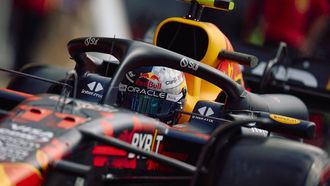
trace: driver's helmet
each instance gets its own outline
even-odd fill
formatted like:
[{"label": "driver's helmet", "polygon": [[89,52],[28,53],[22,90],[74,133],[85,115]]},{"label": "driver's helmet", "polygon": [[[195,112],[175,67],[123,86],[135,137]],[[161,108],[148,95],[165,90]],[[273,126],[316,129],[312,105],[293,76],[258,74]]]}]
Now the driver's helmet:
[{"label": "driver's helmet", "polygon": [[149,116],[158,119],[167,124],[175,124],[180,114],[176,110],[182,111],[185,100],[187,88],[185,79],[183,73],[179,71],[165,67],[154,66],[152,67],[141,67],[127,73],[124,78],[119,87],[119,93],[117,101],[118,106],[126,108]]}]

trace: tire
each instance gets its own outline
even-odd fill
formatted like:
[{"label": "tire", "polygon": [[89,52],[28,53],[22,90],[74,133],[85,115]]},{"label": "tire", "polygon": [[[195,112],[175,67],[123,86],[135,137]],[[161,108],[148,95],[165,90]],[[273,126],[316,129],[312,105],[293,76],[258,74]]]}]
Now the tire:
[{"label": "tire", "polygon": [[[280,186],[303,186],[307,185],[316,186],[321,185],[320,183],[321,177],[324,181],[323,173],[329,166],[329,162],[328,155],[322,150],[316,147],[285,139],[273,138],[267,138],[247,136],[242,136],[234,139],[231,143],[222,149],[221,153],[213,154],[213,159],[209,162],[207,167],[208,173],[199,177],[198,180],[198,184],[203,185],[218,186],[222,185],[235,186],[239,186],[243,185],[248,186]],[[327,177],[326,181],[330,179]]]}]

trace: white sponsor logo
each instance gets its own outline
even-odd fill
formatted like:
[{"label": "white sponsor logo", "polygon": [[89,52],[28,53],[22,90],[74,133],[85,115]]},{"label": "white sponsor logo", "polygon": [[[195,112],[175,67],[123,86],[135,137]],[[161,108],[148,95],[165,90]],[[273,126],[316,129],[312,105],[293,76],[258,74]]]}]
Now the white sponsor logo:
[{"label": "white sponsor logo", "polygon": [[250,128],[246,127],[242,127],[242,133],[245,134],[254,135],[258,135],[258,136],[260,135],[266,137],[267,137],[269,132],[265,130],[256,128],[254,127]]},{"label": "white sponsor logo", "polygon": [[[132,145],[142,149],[149,152],[152,151],[156,153],[157,155],[159,148],[160,143],[163,139],[163,137],[164,136],[155,134],[155,135],[150,134],[138,133],[134,133],[131,143]],[[129,153],[128,156],[128,158],[132,159],[133,158],[141,159],[139,158],[145,159],[145,157],[136,156],[134,153]]]},{"label": "white sponsor logo", "polygon": [[102,87],[101,83],[91,82],[93,83],[90,83],[87,85],[90,90],[96,92],[102,91],[103,89],[103,85]]},{"label": "white sponsor logo", "polygon": [[120,83],[119,86],[119,91],[125,92],[127,89],[127,85],[123,84]]},{"label": "white sponsor logo", "polygon": [[[81,101],[75,100],[74,104],[75,102],[76,107],[80,109],[80,108],[93,110],[105,112],[115,112],[118,110],[111,107],[109,107],[105,105],[100,105],[87,102],[83,102]],[[64,104],[68,104],[73,101],[69,98],[64,99],[59,97],[60,96],[54,95],[56,96],[50,96],[49,99],[53,100],[58,101]]]},{"label": "white sponsor logo", "polygon": [[210,116],[214,114],[214,112],[211,107],[207,107],[206,106],[199,108],[198,111],[201,115],[208,116]]},{"label": "white sponsor logo", "polygon": [[90,83],[87,85],[90,90],[93,91],[95,86],[96,82],[91,82],[93,83]]},{"label": "white sponsor logo", "polygon": [[0,135],[5,135],[14,136],[18,138],[22,138],[26,140],[28,140],[39,143],[42,143],[50,141],[50,139],[52,139],[54,135],[53,133],[49,131],[45,131],[41,129],[33,128],[28,126],[18,125],[15,123],[14,122],[11,126],[11,131],[10,129],[2,128],[0,130]]},{"label": "white sponsor logo", "polygon": [[188,68],[194,70],[195,72],[198,68],[200,66],[196,63],[192,61],[190,61],[187,59],[186,58],[182,58],[182,60],[180,62],[180,66],[184,68]]},{"label": "white sponsor logo", "polygon": [[173,102],[178,102],[183,96],[182,91],[181,93],[177,95],[173,94],[167,94],[166,99],[167,100]]},{"label": "white sponsor logo", "polygon": [[128,91],[126,92],[135,93],[142,94],[154,97],[159,98],[165,99],[166,97],[166,93],[162,92],[158,92],[154,90],[141,88],[139,87],[129,86],[122,84],[119,85],[119,90],[124,92]]},{"label": "white sponsor logo", "polygon": [[194,119],[201,120],[211,123],[214,123],[214,121],[215,120],[211,119],[205,117],[195,116],[193,114],[192,118]]},{"label": "white sponsor logo", "polygon": [[103,95],[98,93],[99,92],[103,90],[103,87],[101,83],[94,82],[90,82],[92,83],[87,84],[87,86],[89,90],[82,89],[81,93],[83,94],[90,95],[95,97],[102,98]]},{"label": "white sponsor logo", "polygon": [[131,79],[135,77],[135,74],[131,71],[129,72],[125,75],[128,80],[132,83],[134,83],[134,81],[135,80]]},{"label": "white sponsor logo", "polygon": [[198,112],[202,115],[207,117],[206,117],[195,116],[193,114],[192,118],[194,119],[203,120],[210,123],[214,123],[214,120],[209,118],[207,118],[209,116],[212,116],[214,113],[213,109],[211,107],[207,107],[205,106],[200,108],[199,107]]},{"label": "white sponsor logo", "polygon": [[90,37],[86,39],[85,40],[84,42],[86,46],[93,45],[97,45],[97,44],[99,40],[99,39],[92,37]]},{"label": "white sponsor logo", "polygon": [[41,146],[39,142],[34,142],[33,140],[33,136],[31,139],[31,136],[22,134],[22,133],[5,128],[1,128],[0,131],[0,143],[1,141],[0,150],[0,160],[5,161],[3,160],[7,161],[16,162],[17,160],[21,161],[25,159],[30,153]]}]

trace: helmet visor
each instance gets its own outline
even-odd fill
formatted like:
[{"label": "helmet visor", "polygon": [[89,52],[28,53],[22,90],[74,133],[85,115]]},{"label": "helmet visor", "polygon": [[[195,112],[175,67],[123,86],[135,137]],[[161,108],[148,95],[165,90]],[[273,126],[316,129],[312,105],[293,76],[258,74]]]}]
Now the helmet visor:
[{"label": "helmet visor", "polygon": [[148,116],[155,117],[161,120],[165,117],[169,117],[170,115],[174,115],[176,109],[179,109],[182,104],[182,99],[185,97],[183,93],[177,94],[178,95],[156,91],[158,90],[147,89],[143,87],[132,86],[121,84],[119,88],[119,94],[123,94],[120,97],[121,100],[117,101],[120,103],[119,106],[129,109],[133,111],[148,115]]}]

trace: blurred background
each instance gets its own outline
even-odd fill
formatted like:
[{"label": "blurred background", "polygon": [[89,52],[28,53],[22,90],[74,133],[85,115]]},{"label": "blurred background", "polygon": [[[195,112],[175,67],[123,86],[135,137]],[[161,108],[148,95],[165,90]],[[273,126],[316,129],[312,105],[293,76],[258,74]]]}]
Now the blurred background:
[{"label": "blurred background", "polygon": [[[69,40],[77,37],[96,36],[127,38],[150,41],[152,37],[152,29],[162,20],[168,17],[177,16],[182,17],[186,15],[188,11],[189,5],[179,0],[76,0],[0,0],[0,59],[1,67],[11,68],[16,70],[28,63],[43,63],[63,66],[70,68],[74,65],[69,61],[66,49],[66,44]],[[312,13],[317,15],[328,11],[327,5],[321,4],[317,6],[310,2],[326,2],[329,0],[318,0],[314,1],[306,0],[235,0],[235,10],[229,12],[219,11],[205,8],[201,20],[212,22],[218,26],[229,38],[237,51],[248,52],[254,52],[250,45],[246,46],[246,41],[261,46],[265,39],[263,33],[259,33],[257,29],[262,23],[268,21],[264,15],[266,11],[263,11],[266,2],[278,2],[273,5],[273,9],[266,12],[274,12],[272,16],[276,15],[278,20],[285,22],[285,2],[295,2],[295,5],[306,9],[313,6],[319,8],[323,7],[322,11],[314,8],[317,13]],[[330,53],[329,46],[329,29],[328,28],[322,28],[323,32],[320,41],[322,50],[316,50],[319,54],[324,56]],[[303,25],[307,31],[312,25],[311,23]],[[312,22],[312,19],[300,21]],[[263,52],[258,54],[262,56]]]},{"label": "blurred background", "polygon": [[77,37],[94,36],[98,36],[124,38],[132,38],[139,39],[143,38],[145,31],[154,23],[166,17],[177,15],[182,17],[186,7],[182,2],[172,1],[120,0],[17,0],[0,0],[0,54],[1,66],[15,69],[19,69],[23,64],[35,62],[71,67],[73,63],[68,61],[68,55],[66,49],[66,45],[69,40]]}]

